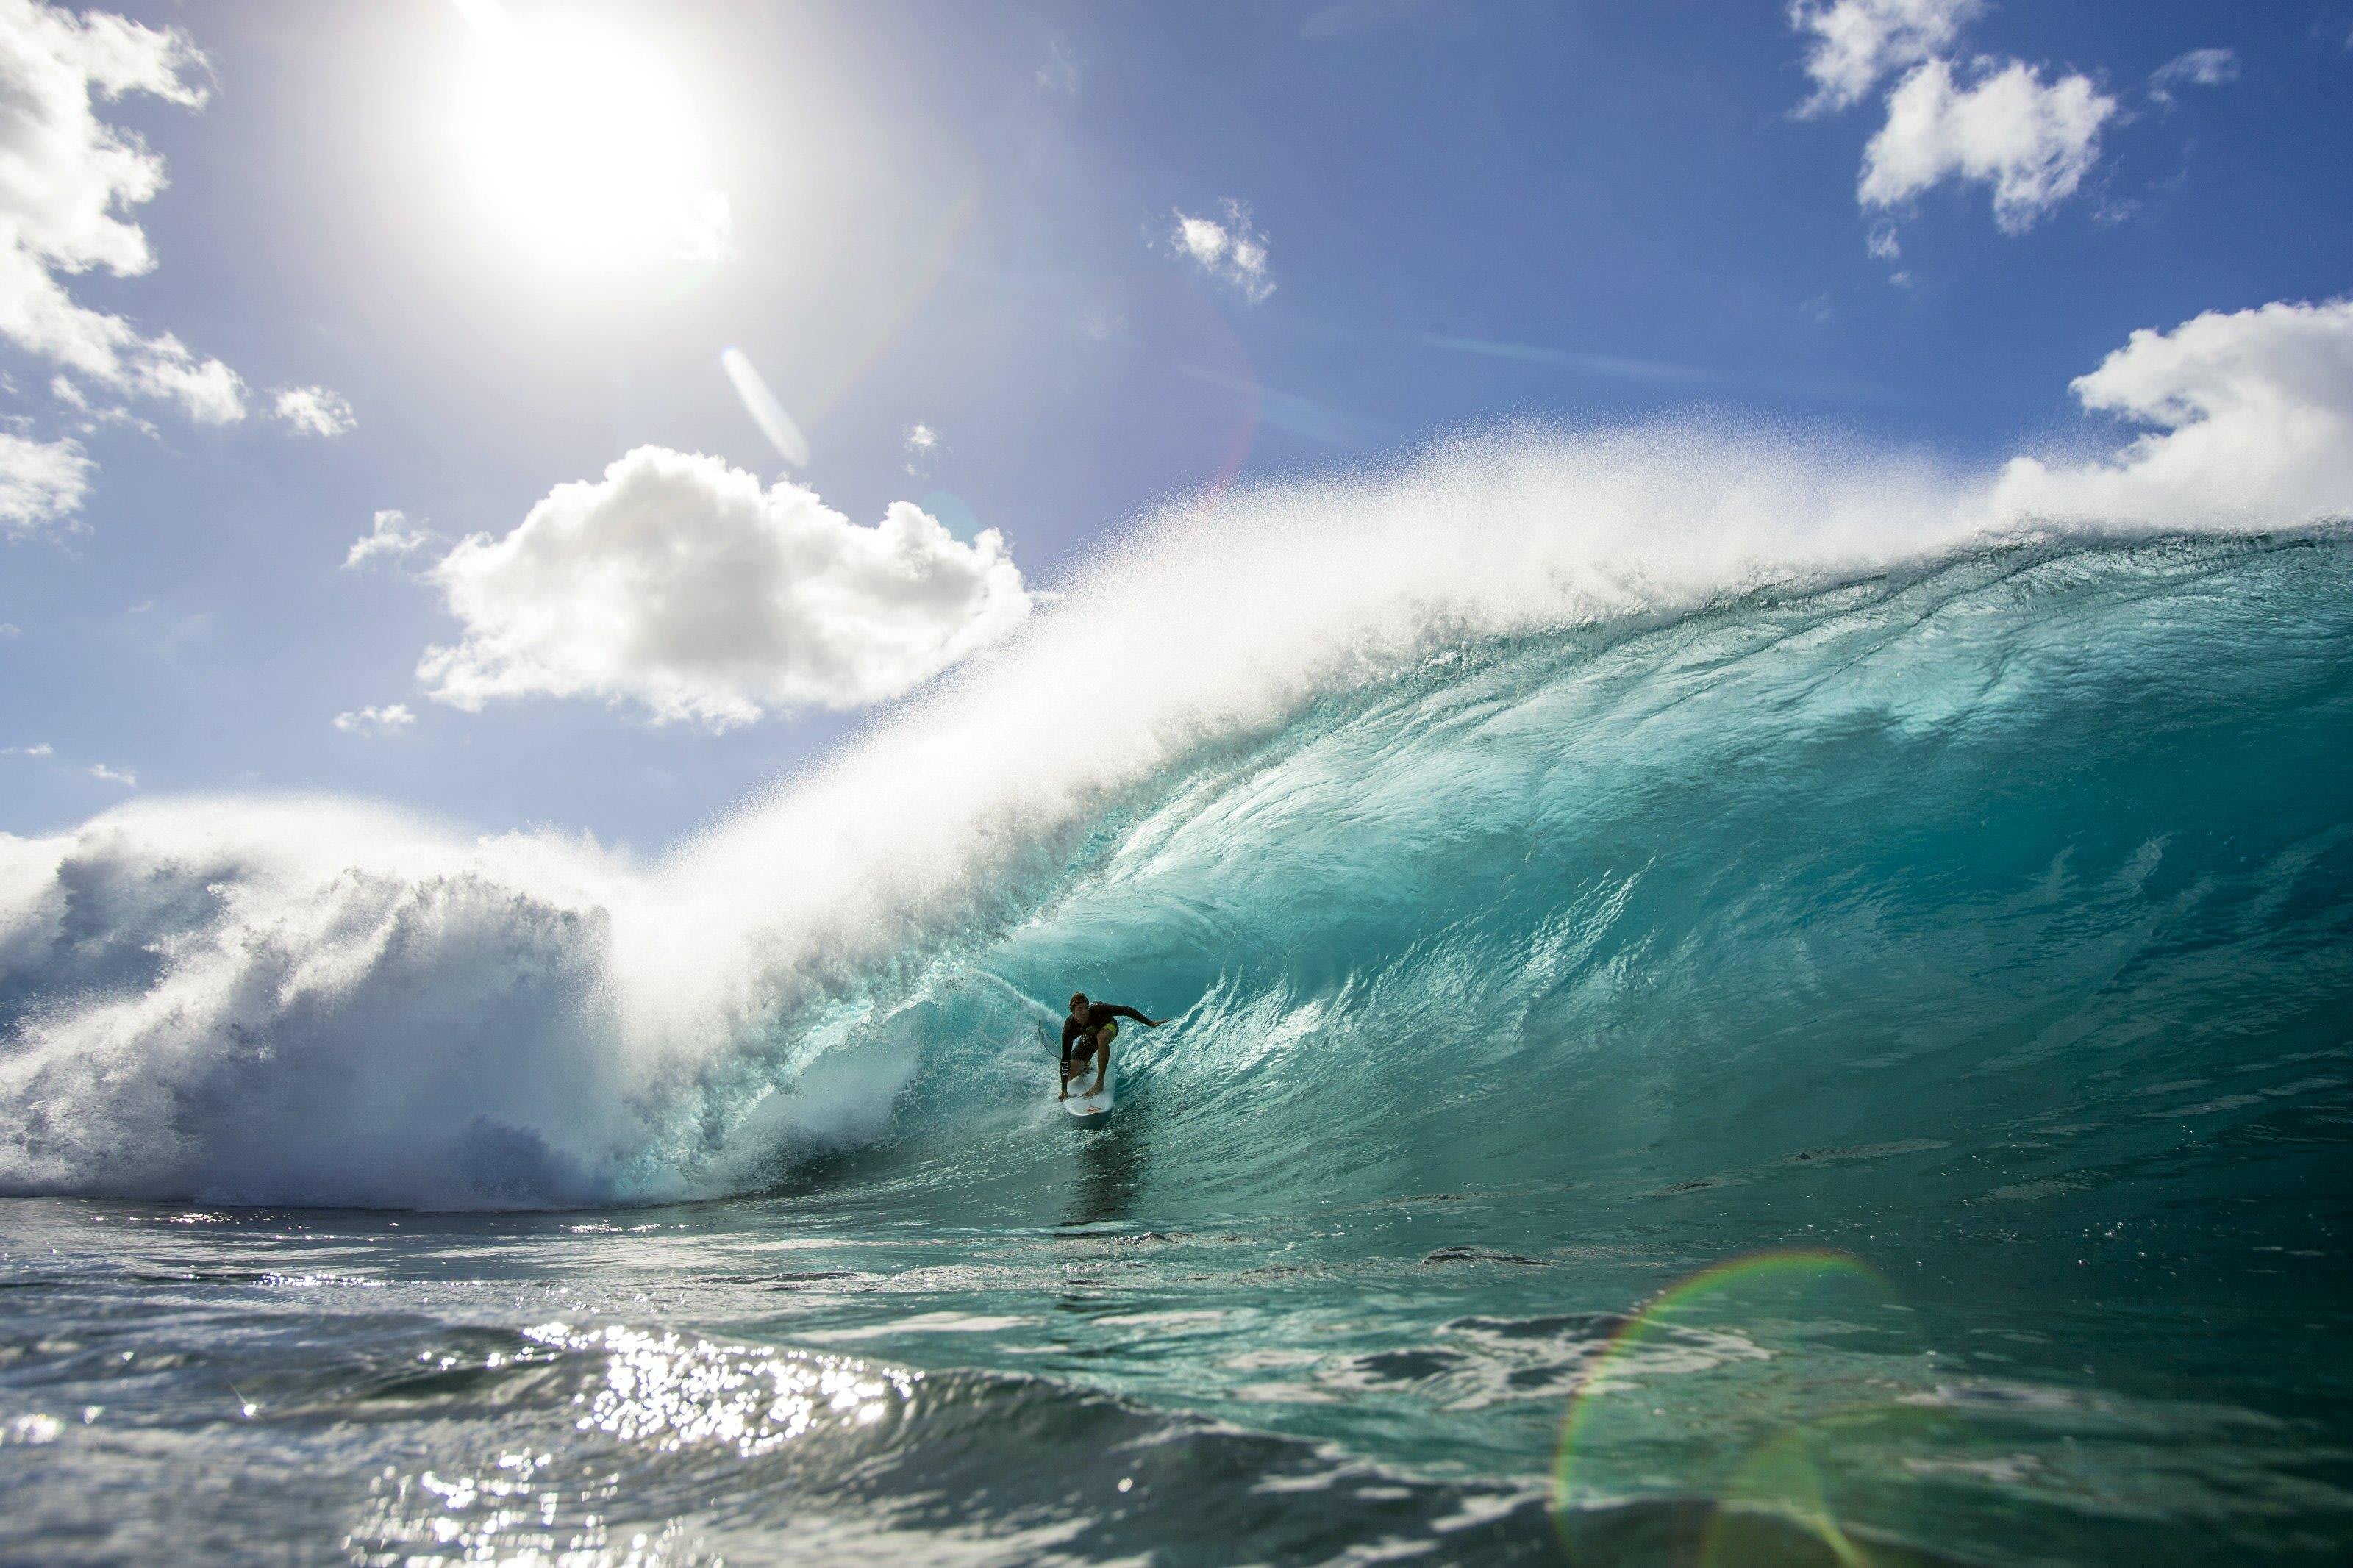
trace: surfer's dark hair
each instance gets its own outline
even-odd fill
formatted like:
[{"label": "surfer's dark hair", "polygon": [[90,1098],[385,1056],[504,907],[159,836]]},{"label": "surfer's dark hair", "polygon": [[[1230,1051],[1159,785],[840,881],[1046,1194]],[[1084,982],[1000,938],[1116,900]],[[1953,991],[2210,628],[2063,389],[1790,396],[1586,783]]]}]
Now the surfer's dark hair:
[{"label": "surfer's dark hair", "polygon": [[1086,994],[1082,991],[1074,993],[1070,999],[1070,1006],[1076,1007],[1085,1005],[1089,999]]}]

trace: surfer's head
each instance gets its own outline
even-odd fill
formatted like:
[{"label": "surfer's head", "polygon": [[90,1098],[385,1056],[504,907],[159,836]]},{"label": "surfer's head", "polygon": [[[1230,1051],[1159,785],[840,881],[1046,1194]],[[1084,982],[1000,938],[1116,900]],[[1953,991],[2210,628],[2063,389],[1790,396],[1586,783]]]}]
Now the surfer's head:
[{"label": "surfer's head", "polygon": [[1071,996],[1069,1005],[1070,1011],[1073,1016],[1081,1013],[1088,1005],[1089,999],[1084,992],[1077,992]]}]

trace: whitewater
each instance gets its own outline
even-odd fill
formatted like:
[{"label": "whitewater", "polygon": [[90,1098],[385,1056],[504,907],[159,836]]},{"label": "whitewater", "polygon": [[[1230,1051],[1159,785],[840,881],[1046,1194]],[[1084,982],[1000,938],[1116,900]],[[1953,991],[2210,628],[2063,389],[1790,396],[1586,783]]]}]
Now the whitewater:
[{"label": "whitewater", "polygon": [[[1105,548],[1023,634],[686,845],[645,859],[554,831],[486,837],[349,800],[244,796],[142,802],[50,837],[0,837],[0,1424],[19,1454],[0,1554],[118,1562],[177,1540],[224,1551],[257,1519],[285,1561],[690,1562],[881,1551],[913,1560],[1863,1562],[2337,1561],[2353,1531],[2346,1157],[2353,1115],[2353,534],[2324,516],[2197,506],[2085,516],[2021,510],[2001,480],[1805,434],[1692,423],[1598,433],[1495,430],[1396,464],[1172,504]],[[1125,1037],[1115,1125],[1080,1131],[1053,1112],[1050,1026],[1073,987],[1174,1018]],[[160,1498],[152,1516],[104,1515],[91,1499],[129,1479]]]}]

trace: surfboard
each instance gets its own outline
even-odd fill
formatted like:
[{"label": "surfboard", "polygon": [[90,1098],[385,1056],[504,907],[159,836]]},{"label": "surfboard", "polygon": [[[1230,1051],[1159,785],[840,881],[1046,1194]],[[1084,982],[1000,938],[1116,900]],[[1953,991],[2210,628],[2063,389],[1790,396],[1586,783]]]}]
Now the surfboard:
[{"label": "surfboard", "polygon": [[[1105,1115],[1113,1109],[1116,1085],[1117,1069],[1115,1063],[1106,1068],[1102,1090],[1092,1094],[1082,1094],[1075,1087],[1067,1100],[1059,1101],[1070,1116],[1082,1121],[1090,1121]],[[1086,1084],[1092,1085],[1092,1072],[1081,1075]]]}]

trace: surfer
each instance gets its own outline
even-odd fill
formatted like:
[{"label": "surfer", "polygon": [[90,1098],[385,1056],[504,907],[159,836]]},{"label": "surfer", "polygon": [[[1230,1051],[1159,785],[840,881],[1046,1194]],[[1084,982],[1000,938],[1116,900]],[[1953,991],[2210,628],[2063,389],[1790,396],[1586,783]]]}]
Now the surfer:
[{"label": "surfer", "polygon": [[1092,1087],[1082,1092],[1089,1095],[1102,1090],[1110,1059],[1110,1047],[1118,1033],[1118,1018],[1131,1018],[1151,1028],[1164,1022],[1153,1020],[1135,1009],[1123,1005],[1092,1002],[1082,991],[1071,996],[1069,1014],[1063,1024],[1061,1037],[1061,1086],[1059,1099],[1069,1099],[1069,1083],[1084,1069],[1090,1058],[1095,1058],[1096,1076]]}]

